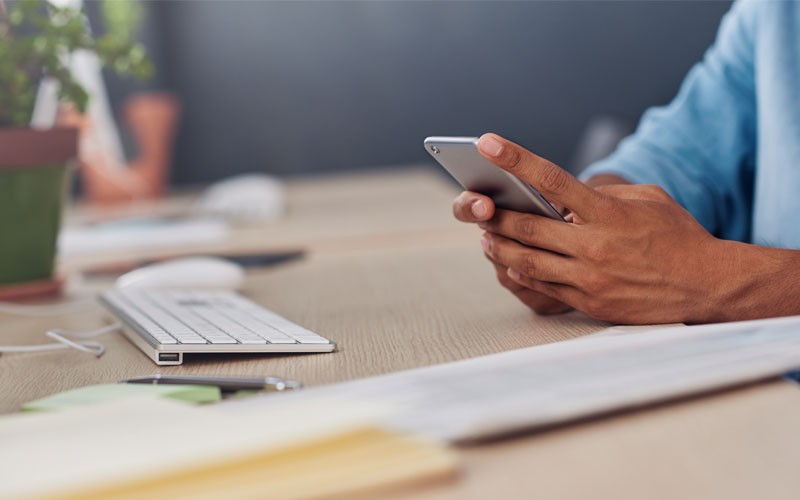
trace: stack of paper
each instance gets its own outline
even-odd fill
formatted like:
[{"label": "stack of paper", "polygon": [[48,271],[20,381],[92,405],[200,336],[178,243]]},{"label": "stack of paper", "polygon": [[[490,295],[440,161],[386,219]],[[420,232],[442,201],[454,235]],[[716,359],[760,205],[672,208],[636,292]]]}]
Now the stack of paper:
[{"label": "stack of paper", "polygon": [[235,412],[278,405],[290,400],[313,400],[320,397],[377,404],[387,408],[386,428],[427,436],[450,442],[471,442],[583,418],[775,377],[800,368],[800,316],[743,322],[653,329],[631,334],[620,328],[602,335],[544,345],[310,389],[274,398],[256,397],[226,405],[226,411]]},{"label": "stack of paper", "polygon": [[319,400],[288,404],[268,410],[233,414],[209,407],[193,407],[167,400],[144,398],[49,413],[14,415],[0,419],[0,498],[48,497],[89,499],[94,498],[315,498],[371,491],[416,480],[426,480],[451,475],[455,467],[454,455],[437,443],[380,430],[372,426],[382,413],[371,407]]}]

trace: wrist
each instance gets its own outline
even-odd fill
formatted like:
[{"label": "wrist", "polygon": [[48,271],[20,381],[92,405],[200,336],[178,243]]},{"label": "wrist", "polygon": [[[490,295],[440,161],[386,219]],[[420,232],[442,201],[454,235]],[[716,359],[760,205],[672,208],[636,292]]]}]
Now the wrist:
[{"label": "wrist", "polygon": [[737,321],[800,314],[800,301],[795,298],[800,284],[798,273],[800,261],[800,252],[796,251],[764,247],[738,242],[714,239],[710,255],[712,261],[710,279],[706,284],[709,291],[709,298],[703,309],[703,322],[720,322]]}]

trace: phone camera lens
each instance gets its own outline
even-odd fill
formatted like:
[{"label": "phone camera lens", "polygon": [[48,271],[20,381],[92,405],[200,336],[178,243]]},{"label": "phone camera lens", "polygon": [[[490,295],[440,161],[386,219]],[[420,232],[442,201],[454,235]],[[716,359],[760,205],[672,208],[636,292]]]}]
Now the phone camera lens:
[{"label": "phone camera lens", "polygon": [[439,148],[435,146],[431,146],[430,148],[433,153],[436,154],[440,153],[440,152]]}]

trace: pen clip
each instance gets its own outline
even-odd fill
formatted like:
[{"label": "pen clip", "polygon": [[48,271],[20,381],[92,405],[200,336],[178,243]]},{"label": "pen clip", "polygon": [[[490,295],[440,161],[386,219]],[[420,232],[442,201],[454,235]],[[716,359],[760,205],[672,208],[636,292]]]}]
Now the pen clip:
[{"label": "pen clip", "polygon": [[265,389],[269,392],[283,392],[297,390],[303,387],[301,382],[294,380],[268,376],[264,378]]}]

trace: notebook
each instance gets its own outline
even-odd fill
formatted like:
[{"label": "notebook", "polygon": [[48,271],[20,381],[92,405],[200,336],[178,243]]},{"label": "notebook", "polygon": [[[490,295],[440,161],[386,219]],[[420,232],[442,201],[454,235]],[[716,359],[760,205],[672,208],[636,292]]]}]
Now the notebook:
[{"label": "notebook", "polygon": [[451,477],[457,464],[453,453],[436,442],[379,429],[374,425],[381,411],[370,406],[320,400],[294,403],[265,411],[251,411],[234,414],[209,407],[195,407],[163,399],[147,397],[60,411],[11,415],[0,419],[0,498],[34,497],[87,499],[182,498],[321,498],[384,490],[412,482]]}]

